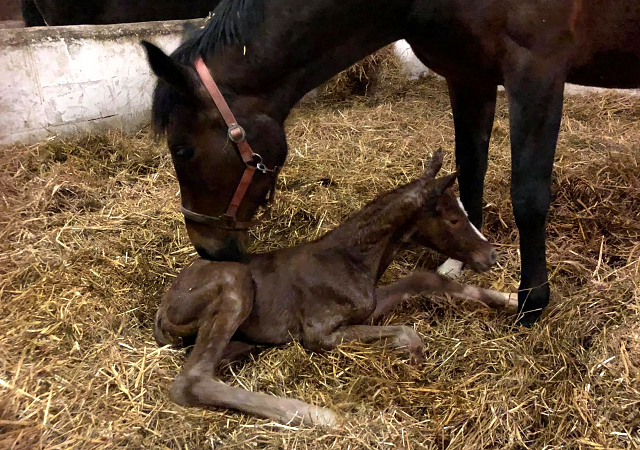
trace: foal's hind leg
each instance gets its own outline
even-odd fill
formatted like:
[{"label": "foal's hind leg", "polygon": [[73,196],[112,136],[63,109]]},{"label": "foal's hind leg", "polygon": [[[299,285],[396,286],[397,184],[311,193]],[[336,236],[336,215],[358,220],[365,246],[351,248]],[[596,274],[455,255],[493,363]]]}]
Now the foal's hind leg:
[{"label": "foal's hind leg", "polygon": [[215,297],[201,314],[195,346],[186,361],[182,371],[171,387],[171,397],[177,403],[184,406],[212,407],[233,409],[287,423],[296,423],[330,425],[336,422],[336,416],[332,411],[314,406],[295,399],[281,398],[264,394],[251,392],[241,388],[229,386],[213,377],[226,351],[233,353],[237,350],[247,350],[228,345],[232,336],[249,315],[253,306],[254,292],[250,273],[245,266],[236,265],[220,277],[220,282],[210,294]]},{"label": "foal's hind leg", "polygon": [[239,341],[231,341],[224,350],[221,359],[224,363],[231,363],[235,361],[241,357],[251,352],[257,346]]}]

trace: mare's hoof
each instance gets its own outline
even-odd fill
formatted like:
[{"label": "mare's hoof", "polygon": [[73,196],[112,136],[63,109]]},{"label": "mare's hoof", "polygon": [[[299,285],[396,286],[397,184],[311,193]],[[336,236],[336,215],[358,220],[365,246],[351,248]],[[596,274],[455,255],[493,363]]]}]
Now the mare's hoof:
[{"label": "mare's hoof", "polygon": [[532,311],[528,311],[519,313],[518,319],[516,323],[517,325],[527,327],[525,328],[530,328],[534,325],[541,315],[543,311],[541,310],[536,310]]}]

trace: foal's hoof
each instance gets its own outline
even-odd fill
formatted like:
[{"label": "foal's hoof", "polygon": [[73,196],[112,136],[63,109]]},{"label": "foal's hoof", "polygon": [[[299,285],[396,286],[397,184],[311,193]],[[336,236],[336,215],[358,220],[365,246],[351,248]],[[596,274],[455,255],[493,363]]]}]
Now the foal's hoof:
[{"label": "foal's hoof", "polygon": [[401,331],[396,335],[392,344],[399,352],[401,357],[409,359],[410,364],[420,364],[424,362],[423,349],[423,344],[422,340],[414,329],[406,326],[401,326]]},{"label": "foal's hoof", "polygon": [[419,350],[419,351],[411,353],[409,360],[410,364],[415,365],[421,365],[425,360],[422,347]]},{"label": "foal's hoof", "polygon": [[305,414],[302,420],[303,425],[308,426],[320,426],[333,427],[337,425],[339,421],[339,416],[334,412],[328,409],[320,407],[314,407],[309,411]]}]

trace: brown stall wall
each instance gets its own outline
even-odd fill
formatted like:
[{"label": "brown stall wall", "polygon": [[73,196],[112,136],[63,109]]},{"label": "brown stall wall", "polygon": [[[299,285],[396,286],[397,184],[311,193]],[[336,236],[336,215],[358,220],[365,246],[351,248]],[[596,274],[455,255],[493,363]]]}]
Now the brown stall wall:
[{"label": "brown stall wall", "polygon": [[16,21],[22,19],[21,13],[20,0],[0,0],[0,21],[10,21],[8,20]]}]

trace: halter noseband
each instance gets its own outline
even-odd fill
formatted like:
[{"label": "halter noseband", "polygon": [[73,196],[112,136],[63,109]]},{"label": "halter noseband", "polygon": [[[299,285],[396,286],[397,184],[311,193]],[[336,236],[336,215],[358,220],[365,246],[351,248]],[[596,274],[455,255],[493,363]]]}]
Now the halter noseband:
[{"label": "halter noseband", "polygon": [[181,206],[181,211],[186,219],[199,223],[235,230],[242,230],[250,228],[251,222],[237,222],[236,215],[239,207],[247,191],[256,169],[264,174],[271,173],[274,179],[269,196],[268,201],[272,200],[275,189],[275,184],[280,167],[276,166],[272,169],[267,168],[263,162],[261,155],[254,153],[246,139],[246,134],[244,128],[240,126],[212,77],[202,58],[198,57],[195,62],[195,67],[198,74],[224,120],[228,128],[227,135],[230,140],[235,143],[245,166],[244,172],[228,207],[224,215],[210,216],[198,213]]}]

